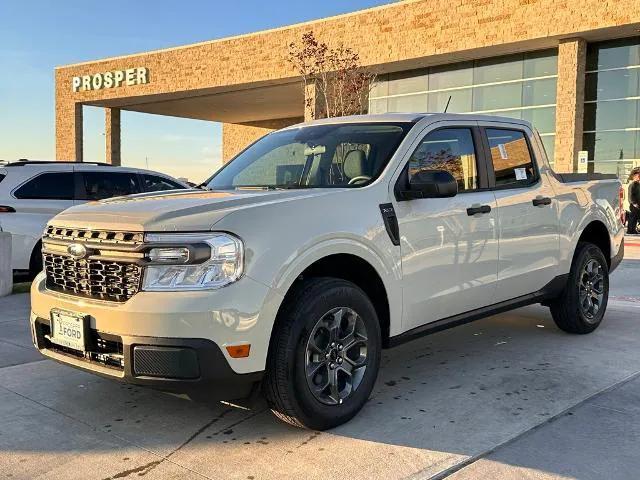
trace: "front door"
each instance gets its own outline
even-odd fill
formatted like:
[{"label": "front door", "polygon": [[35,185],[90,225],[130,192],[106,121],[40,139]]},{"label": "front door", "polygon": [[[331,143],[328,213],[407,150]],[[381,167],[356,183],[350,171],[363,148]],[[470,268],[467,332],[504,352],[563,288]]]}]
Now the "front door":
[{"label": "front door", "polygon": [[406,166],[409,176],[420,170],[448,170],[458,181],[458,193],[455,197],[418,199],[397,202],[396,209],[401,239],[404,311],[403,316],[403,328],[407,330],[440,319],[492,304],[494,300],[497,275],[498,245],[496,222],[496,201],[493,192],[486,188],[486,170],[478,154],[481,150],[481,141],[477,128],[448,126],[430,131],[419,141]]}]

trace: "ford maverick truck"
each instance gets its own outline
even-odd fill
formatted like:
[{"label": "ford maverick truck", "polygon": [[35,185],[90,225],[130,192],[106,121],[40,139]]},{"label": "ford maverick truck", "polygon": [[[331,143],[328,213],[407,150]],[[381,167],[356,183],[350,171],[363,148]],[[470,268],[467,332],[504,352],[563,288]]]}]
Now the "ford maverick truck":
[{"label": "ford maverick truck", "polygon": [[557,326],[566,332],[584,335],[597,329],[606,314],[610,273],[622,260],[624,249],[620,182],[614,177],[595,174],[557,174],[551,169],[538,133],[525,121],[490,116],[441,114],[383,114],[318,120],[274,131],[246,148],[197,189],[122,197],[72,207],[50,220],[42,240],[44,269],[32,285],[31,329],[35,346],[48,358],[112,379],[211,400],[242,398],[261,389],[274,413],[286,422],[314,429],[327,429],[348,421],[363,407],[377,379],[382,349],[453,326],[529,304],[548,305]]}]

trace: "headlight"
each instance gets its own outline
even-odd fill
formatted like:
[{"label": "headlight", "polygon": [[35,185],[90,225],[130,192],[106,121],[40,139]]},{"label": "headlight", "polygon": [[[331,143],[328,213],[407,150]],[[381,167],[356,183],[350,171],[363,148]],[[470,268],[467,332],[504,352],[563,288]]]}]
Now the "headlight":
[{"label": "headlight", "polygon": [[145,241],[151,245],[146,254],[149,264],[145,270],[142,289],[146,291],[177,291],[215,289],[223,287],[238,280],[242,276],[244,251],[242,241],[233,235],[222,233],[213,233],[209,234],[145,234]]}]

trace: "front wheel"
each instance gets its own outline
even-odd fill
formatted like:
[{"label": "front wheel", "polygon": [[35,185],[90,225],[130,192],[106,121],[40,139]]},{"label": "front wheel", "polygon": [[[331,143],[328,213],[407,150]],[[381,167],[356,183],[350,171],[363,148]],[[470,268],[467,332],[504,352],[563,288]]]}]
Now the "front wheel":
[{"label": "front wheel", "polygon": [[607,262],[600,248],[593,244],[584,242],[578,244],[575,252],[569,277],[563,293],[549,305],[552,315],[557,326],[564,331],[571,333],[585,334],[594,331],[600,324],[604,316],[608,302],[609,288],[609,274]]},{"label": "front wheel", "polygon": [[381,353],[381,333],[376,311],[367,295],[353,283],[336,278],[311,278],[303,281],[289,294],[274,330],[264,385],[265,396],[273,413],[281,419],[293,425],[318,430],[323,430],[337,426],[351,419],[365,404],[373,388],[378,372]]}]

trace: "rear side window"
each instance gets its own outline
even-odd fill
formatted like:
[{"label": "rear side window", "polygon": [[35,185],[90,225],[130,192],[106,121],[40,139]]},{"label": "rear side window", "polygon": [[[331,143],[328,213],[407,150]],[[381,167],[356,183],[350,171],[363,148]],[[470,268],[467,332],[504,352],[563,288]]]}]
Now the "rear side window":
[{"label": "rear side window", "polygon": [[486,129],[495,176],[495,183],[496,187],[512,186],[516,187],[528,185],[537,182],[537,175],[534,167],[533,158],[523,131],[504,129]]},{"label": "rear side window", "polygon": [[183,189],[185,187],[169,179],[160,176],[152,175],[142,175],[143,191],[147,192],[162,191],[178,189]]},{"label": "rear side window", "polygon": [[6,174],[2,173],[0,173],[0,184],[2,181],[6,176]]},{"label": "rear side window", "polygon": [[139,189],[137,181],[137,175],[133,173],[84,172],[83,172],[81,174],[84,196],[80,199],[87,200],[99,200],[118,196],[131,195],[129,194],[139,193]]},{"label": "rear side window", "polygon": [[20,187],[15,191],[14,196],[19,199],[39,199],[62,200],[73,200],[74,196],[74,178],[72,172],[60,172],[58,173],[46,173],[38,175]]}]

